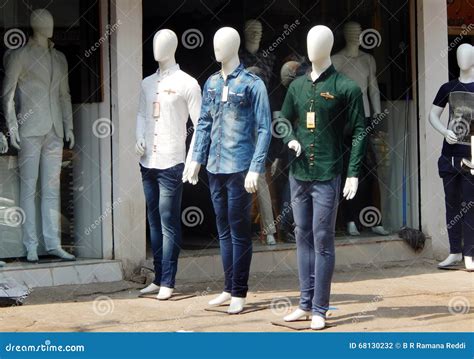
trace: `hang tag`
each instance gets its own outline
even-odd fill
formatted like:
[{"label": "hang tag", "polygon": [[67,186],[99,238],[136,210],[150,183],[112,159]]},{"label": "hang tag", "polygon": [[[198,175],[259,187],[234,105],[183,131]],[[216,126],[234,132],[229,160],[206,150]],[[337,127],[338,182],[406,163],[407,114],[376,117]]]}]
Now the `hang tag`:
[{"label": "hang tag", "polygon": [[159,118],[160,114],[160,103],[158,101],[154,101],[156,102],[153,102],[153,118]]},{"label": "hang tag", "polygon": [[222,94],[222,102],[227,102],[228,98],[229,88],[228,86],[224,86]]},{"label": "hang tag", "polygon": [[307,124],[307,128],[310,129],[315,129],[316,127],[315,112],[307,112],[306,120]]}]

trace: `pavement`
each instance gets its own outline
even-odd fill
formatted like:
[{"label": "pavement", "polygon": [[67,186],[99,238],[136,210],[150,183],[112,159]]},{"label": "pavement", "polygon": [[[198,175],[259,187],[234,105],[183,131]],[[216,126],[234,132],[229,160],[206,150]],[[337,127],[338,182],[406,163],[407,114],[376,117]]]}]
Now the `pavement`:
[{"label": "pavement", "polygon": [[[36,288],[21,307],[0,308],[0,326],[2,331],[35,332],[39,331],[84,332],[169,332],[184,331],[207,332],[290,332],[295,330],[272,324],[294,309],[298,302],[298,281],[294,272],[279,276],[264,273],[251,276],[249,293],[247,299],[248,307],[257,310],[246,314],[230,315],[225,313],[206,311],[208,301],[222,290],[222,281],[178,283],[176,290],[178,300],[160,301],[148,298],[138,298],[138,290],[144,285],[126,281],[109,283],[41,288]],[[474,332],[474,273],[460,270],[438,270],[434,262],[424,261],[416,265],[394,264],[384,267],[353,268],[336,272],[332,284],[331,309],[328,314],[328,332],[377,331],[425,331]],[[297,324],[302,328],[309,328],[309,322]]]}]

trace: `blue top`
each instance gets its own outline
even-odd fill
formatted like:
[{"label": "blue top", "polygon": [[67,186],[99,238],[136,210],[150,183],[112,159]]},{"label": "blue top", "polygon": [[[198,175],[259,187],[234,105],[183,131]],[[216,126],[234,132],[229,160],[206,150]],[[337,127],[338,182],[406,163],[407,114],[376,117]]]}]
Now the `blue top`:
[{"label": "blue top", "polygon": [[[262,173],[265,171],[265,161],[271,138],[271,116],[267,92],[263,81],[255,75],[244,69],[241,63],[224,81],[220,71],[212,75],[206,82],[203,89],[201,112],[195,135],[195,142],[192,159],[201,164],[207,163],[207,170],[214,174],[228,174],[247,171]],[[228,86],[228,92],[227,101],[223,101],[223,92],[224,86]]]}]

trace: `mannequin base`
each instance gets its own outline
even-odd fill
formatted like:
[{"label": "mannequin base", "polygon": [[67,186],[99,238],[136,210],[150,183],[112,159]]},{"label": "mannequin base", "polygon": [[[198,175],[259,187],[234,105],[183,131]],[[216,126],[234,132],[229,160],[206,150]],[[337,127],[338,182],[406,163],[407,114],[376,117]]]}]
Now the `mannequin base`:
[{"label": "mannequin base", "polygon": [[212,306],[218,306],[223,304],[230,300],[231,300],[231,294],[227,292],[222,292],[219,296],[208,302],[209,305]]},{"label": "mannequin base", "polygon": [[246,298],[235,297],[231,297],[231,302],[227,311],[228,314],[237,314],[243,311],[246,300]]},{"label": "mannequin base", "polygon": [[166,300],[170,298],[171,298],[172,294],[173,294],[174,288],[169,288],[161,286],[158,294],[157,297],[158,300]]},{"label": "mannequin base", "polygon": [[443,261],[438,264],[438,267],[446,267],[458,264],[462,261],[462,254],[460,253],[456,253],[454,254],[449,254],[449,256]]},{"label": "mannequin base", "polygon": [[156,285],[155,283],[151,283],[151,284],[144,288],[140,290],[140,294],[146,294],[157,293],[159,291],[160,287],[161,286]]},{"label": "mannequin base", "polygon": [[322,317],[318,315],[314,315],[312,318],[312,320],[310,328],[313,330],[320,330],[324,328],[325,328],[326,324],[325,323],[325,318]]},{"label": "mannequin base", "polygon": [[303,319],[308,320],[311,316],[311,312],[309,311],[305,311],[299,308],[297,309],[282,319],[286,322],[291,322],[301,320]]}]

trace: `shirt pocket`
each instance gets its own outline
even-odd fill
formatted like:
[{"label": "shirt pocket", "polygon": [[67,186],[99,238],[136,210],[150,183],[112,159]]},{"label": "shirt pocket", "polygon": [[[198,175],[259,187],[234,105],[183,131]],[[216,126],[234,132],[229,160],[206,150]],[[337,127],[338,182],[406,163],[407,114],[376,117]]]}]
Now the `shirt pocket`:
[{"label": "shirt pocket", "polygon": [[228,98],[229,103],[233,106],[238,108],[242,108],[246,106],[246,102],[245,95],[243,92],[237,92],[229,91]]}]

